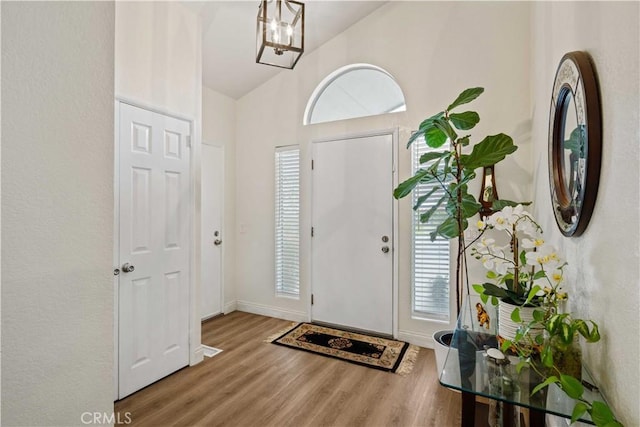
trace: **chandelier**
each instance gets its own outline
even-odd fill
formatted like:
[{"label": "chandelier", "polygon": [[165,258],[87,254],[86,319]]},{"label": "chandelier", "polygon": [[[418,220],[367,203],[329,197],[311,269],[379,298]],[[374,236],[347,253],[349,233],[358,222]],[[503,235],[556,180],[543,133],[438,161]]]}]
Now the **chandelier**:
[{"label": "chandelier", "polygon": [[289,69],[293,69],[304,51],[304,3],[291,0],[262,0],[258,10],[257,23],[256,46],[257,46],[256,61],[258,63]]}]

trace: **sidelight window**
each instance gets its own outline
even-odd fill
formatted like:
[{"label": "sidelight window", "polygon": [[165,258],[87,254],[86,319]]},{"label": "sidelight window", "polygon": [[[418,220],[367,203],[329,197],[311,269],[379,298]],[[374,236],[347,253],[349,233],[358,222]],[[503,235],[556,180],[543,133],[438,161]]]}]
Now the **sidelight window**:
[{"label": "sidelight window", "polygon": [[[435,320],[449,321],[450,246],[448,240],[439,236],[432,242],[429,234],[437,228],[432,223],[439,223],[438,217],[446,215],[445,204],[441,205],[432,217],[434,221],[427,223],[420,223],[420,214],[435,205],[438,200],[444,195],[444,190],[440,189],[434,192],[422,205],[419,211],[413,211],[412,222],[413,253],[412,258],[412,313],[414,317]],[[412,145],[412,175],[420,168],[428,168],[429,164],[420,165],[419,160],[421,155],[434,150],[426,145],[424,138],[419,138]],[[428,192],[434,185],[420,183],[413,192],[412,200],[414,206],[417,202],[418,196]],[[448,147],[444,146],[439,151]]]},{"label": "sidelight window", "polygon": [[299,146],[277,147],[275,154],[275,270],[276,296],[299,298],[299,233],[300,153]]}]

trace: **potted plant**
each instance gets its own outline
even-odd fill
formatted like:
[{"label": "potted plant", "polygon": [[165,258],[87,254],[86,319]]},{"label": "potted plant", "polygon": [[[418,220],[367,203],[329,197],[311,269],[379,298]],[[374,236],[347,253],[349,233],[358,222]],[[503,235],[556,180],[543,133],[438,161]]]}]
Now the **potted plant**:
[{"label": "potted plant", "polygon": [[[470,219],[478,213],[482,205],[478,201],[468,190],[468,183],[475,178],[477,169],[491,166],[501,161],[517,149],[511,137],[503,133],[488,136],[479,142],[472,144],[470,135],[465,134],[480,122],[479,113],[472,111],[457,112],[460,106],[470,103],[484,92],[483,87],[465,89],[446,109],[422,121],[417,131],[408,139],[407,148],[419,138],[424,137],[425,144],[434,149],[443,148],[448,141],[448,148],[436,152],[432,151],[421,156],[420,160],[421,168],[411,177],[399,185],[394,191],[394,197],[399,199],[411,194],[418,184],[432,184],[431,190],[419,196],[413,210],[420,210],[423,203],[439,188],[443,189],[445,194],[429,209],[421,213],[420,222],[436,224],[436,229],[431,235],[432,241],[438,236],[448,239],[457,239],[456,271],[455,275],[456,311],[459,315],[462,299],[463,285],[469,293],[468,280],[463,280],[463,275],[466,270],[466,244],[464,234]],[[516,204],[509,201],[495,201],[492,208],[495,212],[504,206]],[[433,215],[442,205],[447,209],[443,215]]]},{"label": "potted plant", "polygon": [[[487,277],[488,281],[481,284],[474,284],[473,288],[478,292],[485,303],[492,297],[492,303],[498,306],[498,337],[514,340],[521,319],[528,322],[532,321],[535,308],[541,307],[546,298],[544,288],[556,289],[563,277],[563,270],[566,265],[555,248],[544,241],[541,228],[531,215],[520,204],[515,207],[506,207],[484,221],[478,221],[478,227],[482,233],[478,244],[471,249],[471,254],[488,269]],[[495,239],[483,236],[489,230],[502,231],[507,237],[507,244],[498,246]],[[531,333],[542,334],[542,325],[531,325]],[[516,307],[520,307],[517,312],[518,320],[514,321],[512,313]]]},{"label": "potted plant", "polygon": [[[571,423],[575,422],[587,412],[596,426],[616,427],[623,425],[616,419],[606,401],[589,401],[584,398],[584,386],[582,380],[582,354],[579,340],[581,335],[588,344],[600,341],[599,327],[594,321],[575,318],[567,313],[560,313],[559,302],[566,300],[566,294],[559,291],[559,283],[553,287],[545,289],[544,301],[540,309],[534,310],[534,319],[528,322],[522,320],[517,307],[511,317],[521,324],[513,340],[504,340],[501,351],[515,353],[520,359],[516,371],[521,372],[524,367],[529,367],[539,379],[539,383],[531,392],[532,396],[548,387],[553,387],[550,391],[558,389],[576,401],[572,411]],[[544,331],[544,335],[532,334],[531,331],[541,327]]]},{"label": "potted plant", "polygon": [[[567,264],[560,256],[555,248],[544,241],[541,227],[522,206],[505,208],[484,222],[479,222],[478,227],[482,232],[479,243],[470,251],[489,271],[486,277],[492,281],[473,285],[485,304],[491,296],[492,303],[510,302],[506,309],[499,311],[498,335],[502,337],[501,351],[514,353],[521,359],[516,368],[519,373],[524,367],[529,367],[539,380],[539,384],[531,391],[532,396],[551,385],[558,388],[577,401],[571,414],[573,423],[587,411],[597,426],[620,426],[606,402],[590,402],[583,398],[584,387],[581,381],[582,365],[579,338],[583,337],[589,344],[600,340],[599,328],[595,322],[573,317],[562,309],[568,295],[560,288],[564,278],[563,270]],[[494,239],[485,237],[484,233],[492,229],[504,231],[508,236],[508,243],[503,246],[496,245]],[[508,328],[505,332],[499,328],[504,319],[516,325],[515,330]]]}]

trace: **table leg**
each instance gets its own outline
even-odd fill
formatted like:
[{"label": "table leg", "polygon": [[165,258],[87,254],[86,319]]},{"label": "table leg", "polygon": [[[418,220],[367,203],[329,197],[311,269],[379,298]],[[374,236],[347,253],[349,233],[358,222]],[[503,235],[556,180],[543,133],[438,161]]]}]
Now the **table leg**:
[{"label": "table leg", "polygon": [[475,423],[475,396],[474,394],[462,391],[462,412],[461,427],[474,427]]},{"label": "table leg", "polygon": [[545,412],[539,410],[533,409],[529,409],[529,425],[532,427],[545,427],[546,419]]},{"label": "table leg", "polygon": [[502,403],[503,426],[504,427],[514,427],[514,422],[515,412],[514,407],[512,404],[505,402]]}]

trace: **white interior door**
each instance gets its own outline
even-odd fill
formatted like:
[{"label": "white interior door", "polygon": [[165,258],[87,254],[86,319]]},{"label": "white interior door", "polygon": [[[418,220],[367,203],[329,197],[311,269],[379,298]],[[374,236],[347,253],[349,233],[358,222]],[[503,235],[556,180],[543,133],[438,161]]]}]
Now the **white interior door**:
[{"label": "white interior door", "polygon": [[201,318],[207,318],[222,312],[222,248],[223,242],[222,227],[224,164],[224,147],[212,146],[203,144],[201,152],[201,229],[202,233],[201,244]]},{"label": "white interior door", "polygon": [[121,267],[118,296],[119,306],[118,334],[119,398],[124,397],[189,364],[189,330],[190,188],[190,150],[188,142],[191,127],[187,122],[121,103],[119,113],[119,258],[118,263]]},{"label": "white interior door", "polygon": [[312,289],[313,295],[312,320],[392,335],[393,328],[393,135],[388,134],[313,143],[312,202]]}]

